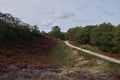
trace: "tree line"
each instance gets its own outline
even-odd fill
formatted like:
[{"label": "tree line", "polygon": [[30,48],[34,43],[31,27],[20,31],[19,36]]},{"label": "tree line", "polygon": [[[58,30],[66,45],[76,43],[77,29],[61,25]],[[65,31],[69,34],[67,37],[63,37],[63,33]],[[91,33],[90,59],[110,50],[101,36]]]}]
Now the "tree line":
[{"label": "tree line", "polygon": [[68,29],[68,31],[66,32],[61,32],[60,27],[58,26],[53,26],[51,31],[47,33],[43,32],[43,33],[39,31],[38,27],[35,25],[36,26],[31,26],[28,24],[23,22],[19,19],[9,14],[6,14],[0,13],[0,44],[7,43],[14,41],[18,39],[26,40],[28,41],[32,40],[36,38],[40,38],[42,34],[46,34],[54,38],[56,38],[62,40],[70,40],[76,43],[77,44],[88,44],[99,47],[102,51],[108,52],[120,53],[120,25],[115,26],[110,23],[104,23],[97,25],[92,25],[84,26],[80,26],[73,28]]},{"label": "tree line", "polygon": [[98,25],[93,25],[83,26],[85,27],[79,26],[74,28],[70,28],[66,33],[61,32],[59,26],[54,26],[51,32],[48,33],[50,36],[61,39],[62,40],[70,40],[77,44],[81,45],[84,44],[88,44],[99,47],[102,51],[107,52],[120,53],[120,25],[115,26],[110,23],[103,23]]}]

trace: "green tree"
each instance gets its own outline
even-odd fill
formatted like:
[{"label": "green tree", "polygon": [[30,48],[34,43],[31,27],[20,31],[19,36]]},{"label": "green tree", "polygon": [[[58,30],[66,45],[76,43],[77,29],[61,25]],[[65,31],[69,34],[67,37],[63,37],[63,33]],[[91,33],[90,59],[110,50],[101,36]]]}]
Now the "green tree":
[{"label": "green tree", "polygon": [[85,27],[78,27],[80,28],[76,30],[76,34],[74,36],[74,42],[76,42],[78,44],[89,44],[90,40],[90,35],[91,31],[97,26],[89,25]]},{"label": "green tree", "polygon": [[91,42],[90,40],[91,44],[92,44],[99,47],[104,51],[110,51],[112,49],[113,45],[113,41],[112,41],[114,34],[113,36],[114,26],[109,23],[102,23],[104,24],[100,24],[98,27],[94,28],[92,32],[91,33],[91,38],[90,36],[91,40]]},{"label": "green tree", "polygon": [[21,19],[16,18],[9,14],[4,14],[0,13],[0,43],[4,43],[17,40],[18,39],[28,40],[32,40],[32,39],[40,37],[40,33],[37,26],[31,26],[21,21],[19,20]]},{"label": "green tree", "polygon": [[114,41],[114,46],[112,50],[114,53],[120,53],[120,26],[119,24],[116,28],[115,26],[114,34],[113,43]]},{"label": "green tree", "polygon": [[64,33],[60,31],[60,27],[58,26],[53,26],[52,29],[53,30],[49,32],[48,35],[52,37],[57,38],[63,40],[65,39],[65,33]]},{"label": "green tree", "polygon": [[76,27],[74,28],[70,28],[67,32],[66,37],[67,35],[67,39],[72,40],[74,41],[74,37],[76,33],[79,28],[80,27]]}]

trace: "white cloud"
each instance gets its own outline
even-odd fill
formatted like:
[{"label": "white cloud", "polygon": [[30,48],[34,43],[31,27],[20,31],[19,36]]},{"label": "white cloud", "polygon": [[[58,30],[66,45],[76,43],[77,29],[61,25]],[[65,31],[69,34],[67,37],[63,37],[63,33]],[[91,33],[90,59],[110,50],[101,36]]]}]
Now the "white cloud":
[{"label": "white cloud", "polygon": [[54,15],[55,18],[66,19],[73,17],[74,17],[74,13],[64,12],[56,12]]},{"label": "white cloud", "polygon": [[53,22],[50,20],[43,20],[41,23],[42,26],[49,26],[53,25]]},{"label": "white cloud", "polygon": [[120,0],[83,0],[85,1],[81,0],[45,0],[0,0],[0,11],[4,13],[9,13],[19,18],[23,21],[30,24],[31,25],[39,25],[44,31],[48,31],[51,30],[51,26],[58,25],[58,26],[60,25],[63,31],[67,30],[67,28],[78,25],[85,25],[95,23],[93,24],[105,22],[110,22],[113,24],[114,24],[120,23],[120,18],[118,18],[120,13],[120,9],[119,11],[120,5],[119,6]]}]

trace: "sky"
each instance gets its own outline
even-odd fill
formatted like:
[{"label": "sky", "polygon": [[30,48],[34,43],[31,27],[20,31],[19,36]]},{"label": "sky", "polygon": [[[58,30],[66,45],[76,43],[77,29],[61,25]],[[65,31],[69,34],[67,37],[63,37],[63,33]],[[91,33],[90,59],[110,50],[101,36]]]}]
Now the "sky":
[{"label": "sky", "polygon": [[39,27],[40,31],[44,31],[48,32],[51,31],[51,27],[54,26],[58,25],[61,29],[61,31],[65,32],[66,31],[70,28],[78,26],[82,26],[100,24],[106,22],[108,23],[109,22],[113,24],[114,25],[118,25],[120,22],[120,0],[0,0],[0,12],[7,13],[9,13],[16,17],[20,18],[22,21],[31,25],[36,25]]}]

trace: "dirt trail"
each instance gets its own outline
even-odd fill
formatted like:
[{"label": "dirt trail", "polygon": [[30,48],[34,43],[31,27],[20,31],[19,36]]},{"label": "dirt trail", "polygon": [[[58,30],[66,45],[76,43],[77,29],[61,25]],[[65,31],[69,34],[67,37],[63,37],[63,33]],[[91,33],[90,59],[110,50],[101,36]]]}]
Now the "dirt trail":
[{"label": "dirt trail", "polygon": [[97,53],[91,51],[78,47],[75,46],[70,44],[69,41],[65,41],[65,44],[71,47],[71,48],[75,48],[76,49],[87,53],[93,55],[107,60],[113,62],[120,64],[120,60],[115,59],[111,57],[110,57]]}]

